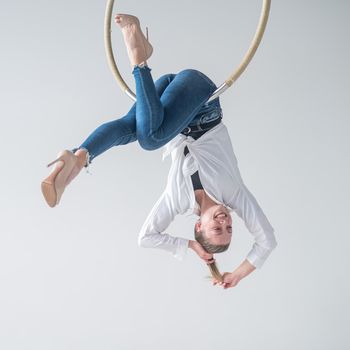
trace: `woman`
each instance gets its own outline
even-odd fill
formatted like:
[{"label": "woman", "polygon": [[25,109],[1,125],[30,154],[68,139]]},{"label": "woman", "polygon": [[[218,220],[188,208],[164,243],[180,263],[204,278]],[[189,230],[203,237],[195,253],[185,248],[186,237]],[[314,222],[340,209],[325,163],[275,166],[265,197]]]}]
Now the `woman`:
[{"label": "woman", "polygon": [[[47,166],[57,163],[52,172],[42,183],[42,192],[49,206],[53,207],[58,204],[65,187],[76,177],[83,167],[88,167],[92,159],[113,146],[125,144],[136,141],[146,150],[153,150],[166,145],[165,156],[171,153],[172,163],[166,188],[146,219],[139,235],[139,244],[144,247],[157,247],[171,252],[175,257],[182,259],[190,247],[208,264],[213,277],[213,284],[219,284],[225,288],[233,287],[243,278],[262,265],[276,245],[274,230],[253,196],[245,186],[238,170],[237,163],[226,127],[221,121],[222,113],[218,98],[208,103],[208,99],[216,88],[215,84],[201,72],[189,68],[176,74],[164,75],[154,83],[147,62],[153,51],[152,47],[141,31],[138,19],[132,15],[118,14],[115,21],[121,28],[135,79],[137,100],[127,115],[122,118],[101,125],[77,148],[61,152],[56,160]],[[255,243],[244,261],[232,272],[227,272],[221,275],[216,266],[213,254],[225,251],[230,245],[232,234],[232,209],[242,218],[255,239]],[[164,232],[176,215],[195,212],[199,217],[194,229],[195,241],[173,236]]]}]

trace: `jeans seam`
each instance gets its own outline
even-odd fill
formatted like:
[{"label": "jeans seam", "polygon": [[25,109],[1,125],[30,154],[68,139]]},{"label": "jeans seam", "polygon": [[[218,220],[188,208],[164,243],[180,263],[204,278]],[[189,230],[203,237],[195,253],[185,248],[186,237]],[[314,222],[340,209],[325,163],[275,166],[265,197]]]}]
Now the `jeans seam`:
[{"label": "jeans seam", "polygon": [[[126,137],[130,137],[131,135],[135,135],[136,137],[135,132],[132,132],[130,133],[129,134],[120,136],[118,139],[122,139]],[[107,149],[112,147],[115,143],[117,141],[115,141],[110,144],[109,145],[107,148]]]},{"label": "jeans seam", "polygon": [[[83,146],[84,147],[79,146],[76,150],[80,149],[84,149],[88,152],[89,156],[89,163],[90,165],[92,161],[96,156],[96,155],[91,153],[87,148]],[[123,135],[118,138],[118,140],[121,139],[125,139],[123,138],[129,137],[133,135],[136,136],[136,133],[134,132],[130,132],[129,134]],[[109,144],[108,145],[106,148],[106,150],[112,147],[116,142],[116,140],[115,140]],[[73,149],[75,149],[74,147]]]},{"label": "jeans seam", "polygon": [[[152,116],[152,114],[151,107],[149,102],[147,98],[145,98],[147,107],[148,107],[148,113],[149,115]],[[143,94],[146,96],[146,92],[144,86],[142,78],[139,79]],[[149,121],[150,127],[151,135],[153,134],[152,119],[152,117],[151,117],[150,118],[150,123]],[[141,77],[140,71],[139,73],[139,77]]]}]

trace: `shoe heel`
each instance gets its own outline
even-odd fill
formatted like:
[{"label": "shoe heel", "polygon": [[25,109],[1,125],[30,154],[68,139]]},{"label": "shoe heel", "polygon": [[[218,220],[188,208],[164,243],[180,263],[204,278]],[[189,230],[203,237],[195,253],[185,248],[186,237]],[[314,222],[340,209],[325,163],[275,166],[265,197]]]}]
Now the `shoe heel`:
[{"label": "shoe heel", "polygon": [[48,166],[46,167],[49,167],[59,161],[64,161],[63,157],[60,157],[50,163],[46,165]]}]

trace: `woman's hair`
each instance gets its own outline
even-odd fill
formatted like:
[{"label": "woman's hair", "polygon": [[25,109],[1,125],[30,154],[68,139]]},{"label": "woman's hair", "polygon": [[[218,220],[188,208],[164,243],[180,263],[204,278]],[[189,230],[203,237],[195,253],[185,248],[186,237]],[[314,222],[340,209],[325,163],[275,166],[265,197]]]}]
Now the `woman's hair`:
[{"label": "woman's hair", "polygon": [[[210,243],[209,241],[204,235],[202,230],[198,231],[197,231],[195,226],[194,230],[195,238],[198,243],[200,243],[204,250],[211,254],[223,252],[227,250],[230,244],[230,243],[223,245],[215,245]],[[208,264],[209,269],[211,273],[212,277],[221,282],[223,281],[223,278],[215,262]]]}]

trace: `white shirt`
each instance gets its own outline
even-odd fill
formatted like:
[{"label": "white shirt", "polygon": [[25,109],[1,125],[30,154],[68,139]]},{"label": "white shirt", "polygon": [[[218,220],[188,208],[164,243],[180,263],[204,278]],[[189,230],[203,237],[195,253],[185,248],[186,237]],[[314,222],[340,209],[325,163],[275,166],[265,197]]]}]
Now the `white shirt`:
[{"label": "white shirt", "polygon": [[[153,207],[141,229],[138,240],[139,245],[143,247],[154,247],[163,249],[170,252],[181,261],[184,257],[188,249],[189,239],[173,236],[165,232],[177,214],[199,214],[199,206],[195,199],[194,191],[191,179],[192,174],[198,171],[203,188],[209,197],[216,202],[223,205],[237,213],[253,236],[255,241],[246,258],[249,262],[257,268],[261,267],[266,259],[277,244],[274,234],[274,230],[254,197],[249,191],[243,182],[238,168],[237,161],[226,126],[221,122],[196,140],[191,137],[180,134],[168,143],[163,154],[163,159],[171,153],[172,161],[165,190]],[[189,151],[188,155],[184,156],[184,149],[187,145]]]}]

